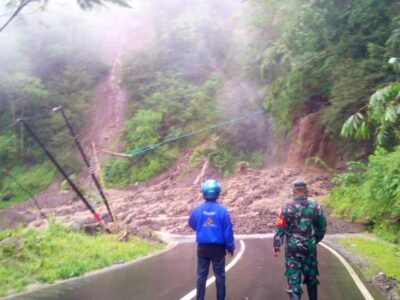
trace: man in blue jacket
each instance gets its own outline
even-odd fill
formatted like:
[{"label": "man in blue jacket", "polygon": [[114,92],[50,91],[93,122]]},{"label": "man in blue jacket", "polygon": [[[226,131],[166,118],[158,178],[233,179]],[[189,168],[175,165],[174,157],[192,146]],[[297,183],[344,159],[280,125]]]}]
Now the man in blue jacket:
[{"label": "man in blue jacket", "polygon": [[196,241],[198,245],[197,256],[198,254],[197,279],[197,300],[203,300],[205,296],[205,287],[211,261],[212,263],[214,274],[216,278],[217,300],[221,300],[225,299],[226,292],[225,281],[225,256],[227,253],[233,256],[235,247],[232,226],[229,213],[224,207],[216,202],[221,191],[219,183],[215,180],[208,180],[202,184],[201,189],[203,196],[206,201],[202,204],[198,206],[193,210],[189,219],[189,226],[196,231]]}]

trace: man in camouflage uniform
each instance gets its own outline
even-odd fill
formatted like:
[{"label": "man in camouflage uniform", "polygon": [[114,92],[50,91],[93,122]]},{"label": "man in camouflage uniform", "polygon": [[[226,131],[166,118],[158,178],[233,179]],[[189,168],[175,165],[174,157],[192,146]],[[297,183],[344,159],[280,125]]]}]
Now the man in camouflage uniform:
[{"label": "man in camouflage uniform", "polygon": [[308,193],[306,183],[297,180],[294,184],[293,195],[293,200],[283,206],[278,218],[274,240],[274,250],[275,256],[277,256],[283,243],[284,238],[286,237],[285,255],[286,277],[287,275],[288,287],[287,292],[291,300],[300,299],[302,293],[301,282],[302,274],[304,275],[304,279],[303,283],[307,284],[307,289],[310,300],[317,300],[317,286],[319,282],[317,278],[318,273],[317,260],[317,243],[321,241],[325,234],[327,225],[325,217],[321,208],[318,204],[307,199]]}]

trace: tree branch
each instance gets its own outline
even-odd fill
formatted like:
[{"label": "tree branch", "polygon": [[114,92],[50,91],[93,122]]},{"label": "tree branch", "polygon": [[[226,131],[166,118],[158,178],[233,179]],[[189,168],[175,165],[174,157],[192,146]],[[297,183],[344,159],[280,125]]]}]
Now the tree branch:
[{"label": "tree branch", "polygon": [[0,33],[8,26],[15,17],[19,14],[22,9],[30,3],[37,0],[21,0],[21,1],[17,8],[14,12],[6,22],[5,24],[1,26],[0,31]]}]

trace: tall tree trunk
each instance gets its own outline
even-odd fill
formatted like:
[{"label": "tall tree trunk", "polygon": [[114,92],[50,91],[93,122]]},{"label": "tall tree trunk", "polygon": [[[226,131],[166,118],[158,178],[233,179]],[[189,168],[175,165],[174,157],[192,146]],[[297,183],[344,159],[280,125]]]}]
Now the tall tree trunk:
[{"label": "tall tree trunk", "polygon": [[[24,151],[24,127],[22,123],[20,123],[20,147],[21,155],[23,155]],[[25,108],[22,108],[22,114],[21,118],[24,118],[24,114]]]},{"label": "tall tree trunk", "polygon": [[[17,128],[18,127],[14,126],[13,142],[13,146],[14,156],[16,156],[17,150]],[[16,100],[12,100],[11,103],[12,117],[12,121],[15,122],[16,120]]]}]

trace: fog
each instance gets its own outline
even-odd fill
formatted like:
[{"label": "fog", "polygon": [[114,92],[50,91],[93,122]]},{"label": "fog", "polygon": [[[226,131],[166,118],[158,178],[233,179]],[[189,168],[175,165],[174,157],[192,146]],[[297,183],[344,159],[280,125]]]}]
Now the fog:
[{"label": "fog", "polygon": [[[111,48],[110,42],[115,49],[117,41],[123,39],[123,35],[139,20],[140,7],[133,5],[131,9],[113,6],[105,7],[100,7],[90,10],[83,10],[73,1],[63,1],[50,1],[48,5],[43,9],[34,5],[25,8],[20,14],[4,31],[0,33],[0,61],[2,72],[6,69],[10,71],[28,71],[21,68],[23,64],[23,54],[30,51],[29,49],[54,45],[75,46],[83,50],[105,56],[107,49]],[[2,7],[0,14],[4,17],[0,18],[1,23],[5,22],[9,15],[5,16],[6,9]],[[46,51],[43,51],[42,55],[46,56]]]},{"label": "fog", "polygon": [[[59,42],[71,43],[90,50],[109,53],[121,46],[129,45],[129,39],[139,31],[143,32],[143,26],[156,26],[155,32],[162,33],[165,22],[173,22],[184,10],[193,20],[207,16],[209,20],[222,21],[233,14],[234,10],[239,8],[241,1],[215,1],[211,0],[197,1],[170,0],[166,1],[160,0],[138,0],[130,2],[130,8],[120,7],[116,5],[98,6],[92,9],[82,10],[75,1],[67,0],[50,1],[46,6],[33,3],[24,8],[14,20],[0,34],[0,49],[2,68],[4,63],[9,62],[16,51],[28,48],[36,43],[51,43],[54,37]],[[0,26],[5,23],[13,11],[12,9],[6,9],[4,2],[0,7]],[[207,11],[207,2],[212,4],[214,8],[213,12]],[[44,34],[49,37],[43,38]]]},{"label": "fog", "polygon": [[[97,57],[107,64],[111,65],[116,56],[125,58],[132,52],[167,44],[168,55],[180,63],[173,68],[194,82],[201,82],[204,78],[203,74],[219,73],[222,84],[217,107],[221,119],[228,119],[262,109],[261,103],[266,93],[256,78],[258,71],[245,69],[252,64],[253,55],[251,51],[252,35],[247,19],[251,12],[244,1],[236,0],[169,0],[131,1],[131,8],[127,8],[110,5],[89,10],[81,10],[75,1],[61,0],[50,1],[44,9],[34,5],[25,8],[21,13],[0,35],[0,76],[20,72],[38,75],[46,81],[46,68],[40,69],[33,62],[43,61],[43,65],[69,53],[74,57],[81,55],[92,59]],[[259,116],[247,120],[242,127],[228,128],[226,132],[247,144],[249,137],[246,130],[256,130],[259,135],[254,143],[259,144],[266,140],[264,133],[268,131],[263,117]],[[0,22],[4,23],[8,16],[3,16],[7,12],[3,6],[0,10]],[[200,39],[188,47],[188,40],[194,37]]]}]

